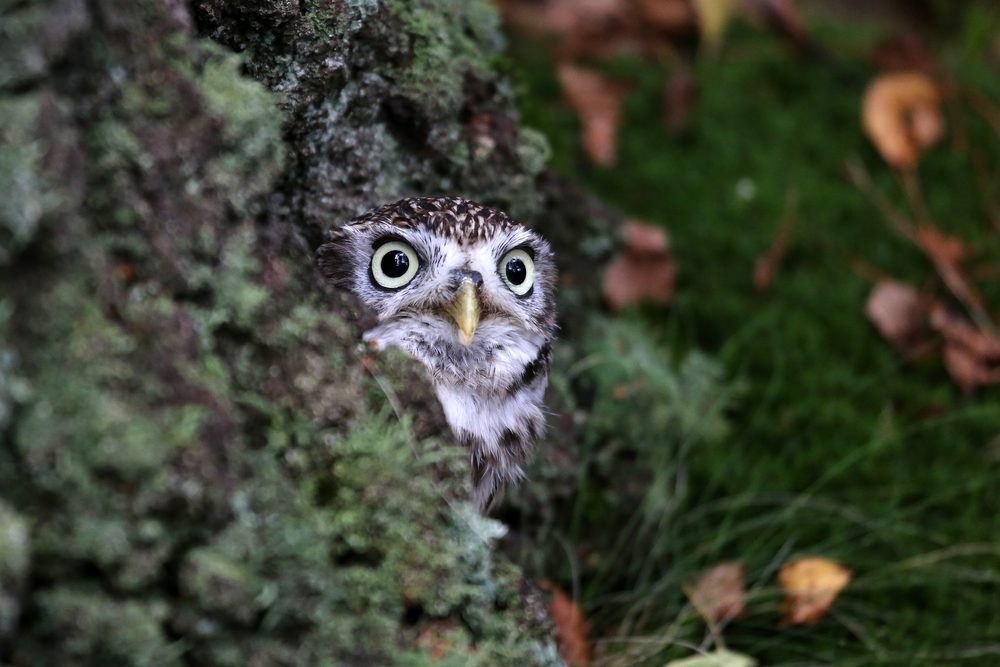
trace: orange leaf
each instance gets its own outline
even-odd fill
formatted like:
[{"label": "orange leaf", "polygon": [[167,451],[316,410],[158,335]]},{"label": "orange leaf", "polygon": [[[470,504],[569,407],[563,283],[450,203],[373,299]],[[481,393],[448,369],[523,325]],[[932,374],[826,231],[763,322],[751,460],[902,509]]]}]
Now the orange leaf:
[{"label": "orange leaf", "polygon": [[673,258],[669,251],[669,242],[663,229],[632,221],[624,225],[625,246],[608,266],[603,285],[604,296],[610,308],[617,311],[628,305],[647,299],[654,302],[664,304],[669,303],[672,298],[675,278],[675,266]]},{"label": "orange leaf", "polygon": [[921,151],[935,144],[944,133],[944,122],[940,110],[940,94],[934,82],[924,74],[915,72],[883,74],[871,83],[865,93],[862,105],[862,122],[866,132],[886,162],[899,169],[911,169],[916,166]]},{"label": "orange leaf", "polygon": [[784,565],[779,572],[779,584],[787,595],[782,606],[783,612],[782,625],[807,624],[814,624],[825,615],[839,593],[850,582],[851,572],[835,562],[824,558],[815,557],[801,559]]},{"label": "orange leaf", "polygon": [[628,88],[620,83],[609,80],[597,72],[573,65],[563,64],[558,67],[558,76],[564,93],[567,100],[577,113],[581,121],[584,149],[589,158],[596,164],[607,167],[615,163],[617,149],[617,136],[621,115],[621,106]]},{"label": "orange leaf", "polygon": [[718,565],[683,585],[683,590],[698,611],[710,626],[738,617],[744,612],[745,598],[745,578],[743,564],[735,562],[727,562]]},{"label": "orange leaf", "polygon": [[539,587],[552,593],[549,609],[550,614],[555,624],[557,641],[561,657],[569,667],[588,667],[592,660],[588,632],[588,624],[582,612],[569,596],[550,582],[542,581]]}]

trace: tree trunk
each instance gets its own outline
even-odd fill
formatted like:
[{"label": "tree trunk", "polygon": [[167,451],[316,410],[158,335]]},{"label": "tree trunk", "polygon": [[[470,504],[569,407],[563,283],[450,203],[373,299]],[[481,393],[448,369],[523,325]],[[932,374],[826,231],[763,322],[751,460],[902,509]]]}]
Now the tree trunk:
[{"label": "tree trunk", "polygon": [[311,259],[324,231],[375,205],[409,195],[458,194],[503,208],[554,238],[565,274],[581,277],[562,296],[579,318],[593,298],[591,258],[577,251],[582,234],[607,242],[600,213],[542,170],[547,155],[544,139],[518,127],[509,85],[491,65],[502,46],[495,13],[485,0],[191,0],[50,0],[0,3],[0,191],[0,626],[0,665],[417,665],[448,656],[453,664],[559,664],[544,610],[514,566],[492,548],[504,526],[466,510],[466,455],[454,446],[418,369],[398,357],[372,365],[357,344],[366,317],[348,297],[321,286]]}]

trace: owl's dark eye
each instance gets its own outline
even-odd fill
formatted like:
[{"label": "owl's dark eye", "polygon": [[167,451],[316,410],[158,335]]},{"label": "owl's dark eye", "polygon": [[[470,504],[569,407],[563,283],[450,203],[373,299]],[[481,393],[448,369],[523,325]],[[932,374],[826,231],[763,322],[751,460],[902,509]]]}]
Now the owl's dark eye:
[{"label": "owl's dark eye", "polygon": [[520,258],[515,257],[508,260],[505,269],[505,275],[509,283],[513,285],[521,285],[525,280],[527,276],[527,270],[524,263]]},{"label": "owl's dark eye", "polygon": [[498,271],[506,284],[517,296],[527,295],[533,285],[535,269],[533,259],[525,249],[514,249],[505,254],[498,265]]},{"label": "owl's dark eye", "polygon": [[400,250],[393,250],[383,256],[380,265],[383,274],[391,278],[398,278],[404,275],[408,270],[410,262],[406,254]]},{"label": "owl's dark eye", "polygon": [[415,251],[410,245],[402,241],[391,241],[381,245],[376,249],[371,261],[371,274],[375,282],[380,286],[387,289],[398,289],[409,283],[414,277],[419,267],[419,261]]}]

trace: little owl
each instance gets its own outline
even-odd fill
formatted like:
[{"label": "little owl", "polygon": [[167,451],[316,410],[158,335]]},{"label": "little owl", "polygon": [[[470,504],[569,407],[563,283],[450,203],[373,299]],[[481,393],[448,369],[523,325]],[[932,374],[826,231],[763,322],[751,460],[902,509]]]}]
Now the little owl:
[{"label": "little owl", "polygon": [[318,264],[324,276],[338,286],[350,290],[377,315],[378,325],[364,334],[364,340],[375,350],[396,346],[424,364],[455,438],[470,450],[474,502],[484,510],[504,486],[523,477],[522,466],[544,428],[543,401],[555,328],[554,288],[555,268],[549,243],[532,231],[516,223],[502,212],[459,198],[412,198],[378,208],[331,232],[318,251]]}]

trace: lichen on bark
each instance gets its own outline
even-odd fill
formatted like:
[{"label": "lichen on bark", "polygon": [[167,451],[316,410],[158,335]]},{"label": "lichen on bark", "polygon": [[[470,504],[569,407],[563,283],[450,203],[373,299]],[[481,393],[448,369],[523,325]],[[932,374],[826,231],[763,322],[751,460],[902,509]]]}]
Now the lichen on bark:
[{"label": "lichen on bark", "polygon": [[544,142],[518,128],[509,86],[491,66],[501,44],[495,17],[485,1],[376,2],[372,0],[283,2],[51,0],[4,6],[0,90],[3,113],[0,184],[15,194],[0,210],[0,620],[0,661],[14,665],[55,664],[186,665],[429,664],[431,653],[446,664],[559,664],[543,610],[517,569],[492,549],[503,525],[465,510],[465,454],[453,448],[432,397],[414,366],[394,357],[370,373],[356,344],[364,316],[348,298],[324,289],[313,272],[311,252],[324,230],[373,205],[409,194],[457,193],[528,215],[540,209],[535,179],[544,162]]}]

